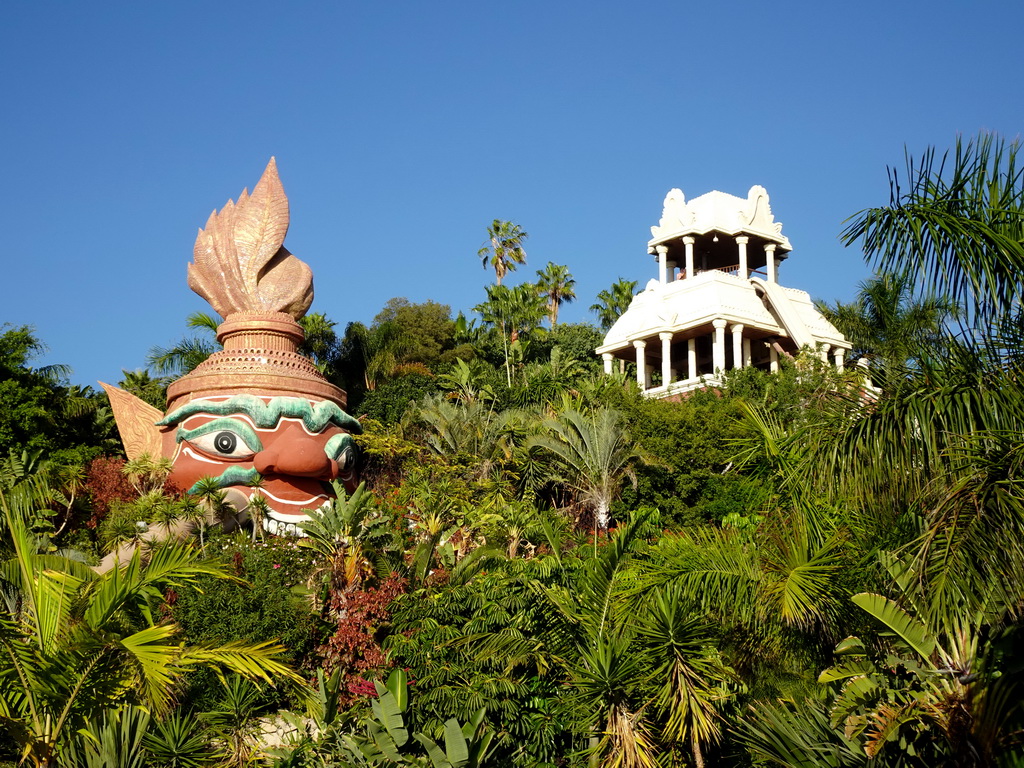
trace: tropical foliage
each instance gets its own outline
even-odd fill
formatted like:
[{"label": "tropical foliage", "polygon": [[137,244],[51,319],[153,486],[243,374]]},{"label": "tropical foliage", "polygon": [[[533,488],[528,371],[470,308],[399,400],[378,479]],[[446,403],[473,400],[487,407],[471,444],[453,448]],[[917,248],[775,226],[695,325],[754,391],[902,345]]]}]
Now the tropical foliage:
[{"label": "tropical foliage", "polygon": [[[0,759],[61,766],[622,766],[988,767],[1020,765],[1024,735],[1021,644],[1024,568],[1024,414],[1020,275],[1024,266],[1024,188],[1015,145],[983,135],[943,155],[931,151],[890,175],[892,199],[853,216],[842,236],[880,270],[850,304],[821,305],[864,362],[840,374],[810,353],[782,361],[776,375],[747,368],[726,375],[721,387],[674,402],[648,400],[623,374],[603,375],[593,353],[603,334],[592,325],[558,323],[558,307],[576,292],[568,268],[549,263],[536,284],[503,281],[525,258],[519,225],[495,219],[479,255],[496,272],[470,319],[434,302],[389,301],[369,326],[353,323],[340,335],[325,314],[306,317],[306,349],[327,378],[349,388],[353,413],[364,416],[364,483],[305,524],[302,540],[226,530],[223,492],[200,482],[192,496],[165,487],[162,461],[117,458],[101,396],[69,386],[66,370],[32,367],[41,346],[29,328],[7,328],[0,337],[0,395],[16,415],[0,424]],[[629,307],[636,285],[620,278],[592,307],[606,329]],[[166,380],[142,371],[125,373],[124,386],[157,404]]]},{"label": "tropical foliage", "polygon": [[637,281],[629,281],[621,277],[609,288],[598,293],[597,302],[589,307],[598,317],[599,324],[602,330],[606,331],[610,329],[615,322],[628,308],[634,296],[637,285]]},{"label": "tropical foliage", "polygon": [[500,286],[504,277],[526,261],[526,254],[522,245],[529,235],[519,225],[511,221],[495,219],[487,228],[487,239],[478,252],[485,270],[489,265],[495,270],[496,285]]}]

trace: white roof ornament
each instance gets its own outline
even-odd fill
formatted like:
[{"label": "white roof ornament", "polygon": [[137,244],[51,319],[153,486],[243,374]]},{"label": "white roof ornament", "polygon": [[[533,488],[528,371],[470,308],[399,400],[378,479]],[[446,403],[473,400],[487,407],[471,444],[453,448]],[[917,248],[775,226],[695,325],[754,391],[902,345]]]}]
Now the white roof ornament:
[{"label": "white roof ornament", "polygon": [[791,250],[790,242],[782,233],[782,223],[775,221],[770,208],[768,193],[763,186],[755,185],[748,192],[746,199],[718,191],[711,191],[688,202],[680,189],[670,189],[664,200],[663,213],[658,225],[651,227],[652,238],[649,243],[650,247],[685,236],[694,236],[717,232],[729,235],[752,235],[778,244],[778,257]]}]

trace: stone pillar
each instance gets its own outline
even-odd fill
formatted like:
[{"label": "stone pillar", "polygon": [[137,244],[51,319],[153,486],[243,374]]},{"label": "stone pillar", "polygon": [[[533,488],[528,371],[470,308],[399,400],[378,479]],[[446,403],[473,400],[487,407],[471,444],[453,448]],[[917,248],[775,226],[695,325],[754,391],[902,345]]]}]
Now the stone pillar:
[{"label": "stone pillar", "polygon": [[685,262],[686,278],[691,278],[695,275],[694,268],[694,250],[695,238],[688,236],[681,239],[685,246]]},{"label": "stone pillar", "polygon": [[776,244],[772,243],[768,243],[764,247],[766,259],[767,279],[767,283],[777,283],[777,267],[775,257]]},{"label": "stone pillar", "polygon": [[751,344],[751,340],[748,338],[743,338],[743,363],[744,367],[748,367],[752,365]]},{"label": "stone pillar", "polygon": [[740,324],[734,324],[731,328],[733,339],[733,368],[738,369],[743,367],[743,340],[742,333],[744,329],[744,325]]},{"label": "stone pillar", "polygon": [[659,267],[659,280],[662,285],[667,284],[667,259],[668,247],[664,245],[657,245],[656,250],[658,255]]},{"label": "stone pillar", "polygon": [[724,372],[726,363],[725,358],[725,330],[727,325],[727,321],[723,319],[715,319],[713,325],[715,330],[713,348],[713,366],[715,373]]},{"label": "stone pillar", "polygon": [[770,372],[777,373],[779,370],[779,359],[778,352],[773,343],[769,347]]},{"label": "stone pillar", "polygon": [[696,342],[696,338],[690,338],[687,343],[688,347],[687,354],[687,379],[693,379],[697,377],[697,365]]},{"label": "stone pillar", "polygon": [[831,349],[831,345],[827,344],[822,344],[820,347],[820,357],[823,362],[828,362],[828,356]]},{"label": "stone pillar", "polygon": [[602,358],[604,365],[604,370],[606,374],[612,374],[613,370],[613,355],[610,353],[603,353]]},{"label": "stone pillar", "polygon": [[837,347],[834,353],[835,359],[835,363],[836,369],[840,372],[844,372],[844,361],[846,349],[839,347]]},{"label": "stone pillar", "polygon": [[646,342],[642,340],[638,340],[633,342],[636,353],[637,381],[642,390],[646,390],[646,367],[645,352]]},{"label": "stone pillar", "polygon": [[662,346],[662,361],[661,365],[662,381],[663,386],[668,386],[672,379],[671,342],[674,334],[667,332],[661,332],[659,336]]},{"label": "stone pillar", "polygon": [[738,236],[735,238],[738,245],[739,261],[739,267],[738,276],[742,279],[747,279],[749,275],[748,269],[747,246],[749,239],[747,236]]}]

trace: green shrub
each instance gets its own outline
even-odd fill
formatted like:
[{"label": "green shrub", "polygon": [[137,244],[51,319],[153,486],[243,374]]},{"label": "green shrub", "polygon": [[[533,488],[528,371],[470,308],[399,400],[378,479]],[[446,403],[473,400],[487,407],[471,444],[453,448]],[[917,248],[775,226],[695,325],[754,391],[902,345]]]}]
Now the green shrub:
[{"label": "green shrub", "polygon": [[[207,550],[233,565],[235,573],[244,583],[203,578],[198,581],[200,591],[189,589],[168,597],[172,613],[190,643],[242,641],[251,642],[278,641],[288,649],[286,660],[297,668],[304,667],[309,655],[319,643],[319,619],[310,611],[310,604],[298,592],[302,592],[313,564],[310,554],[299,548],[296,538],[272,537],[266,542],[250,543],[247,538],[218,534],[207,543]],[[219,703],[224,691],[213,673],[202,671],[191,675],[186,699],[198,708],[210,708]]]}]

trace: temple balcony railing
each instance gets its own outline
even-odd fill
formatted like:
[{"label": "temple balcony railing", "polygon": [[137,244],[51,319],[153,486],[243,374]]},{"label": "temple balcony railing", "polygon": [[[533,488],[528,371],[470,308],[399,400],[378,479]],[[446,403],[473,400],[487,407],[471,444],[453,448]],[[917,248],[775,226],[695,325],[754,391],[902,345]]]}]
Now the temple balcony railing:
[{"label": "temple balcony railing", "polygon": [[722,377],[711,374],[705,374],[692,378],[674,381],[666,385],[661,385],[644,389],[642,393],[646,398],[663,398],[687,393],[696,390],[711,387],[722,387]]},{"label": "temple balcony railing", "polygon": [[[710,269],[694,269],[694,276],[707,273],[722,273],[734,276],[739,276],[740,270],[740,265],[736,264]],[[759,268],[757,269],[748,269],[748,277],[758,275],[756,276],[766,277],[766,272]],[[685,274],[685,270],[680,270],[678,279],[682,279]]]}]

